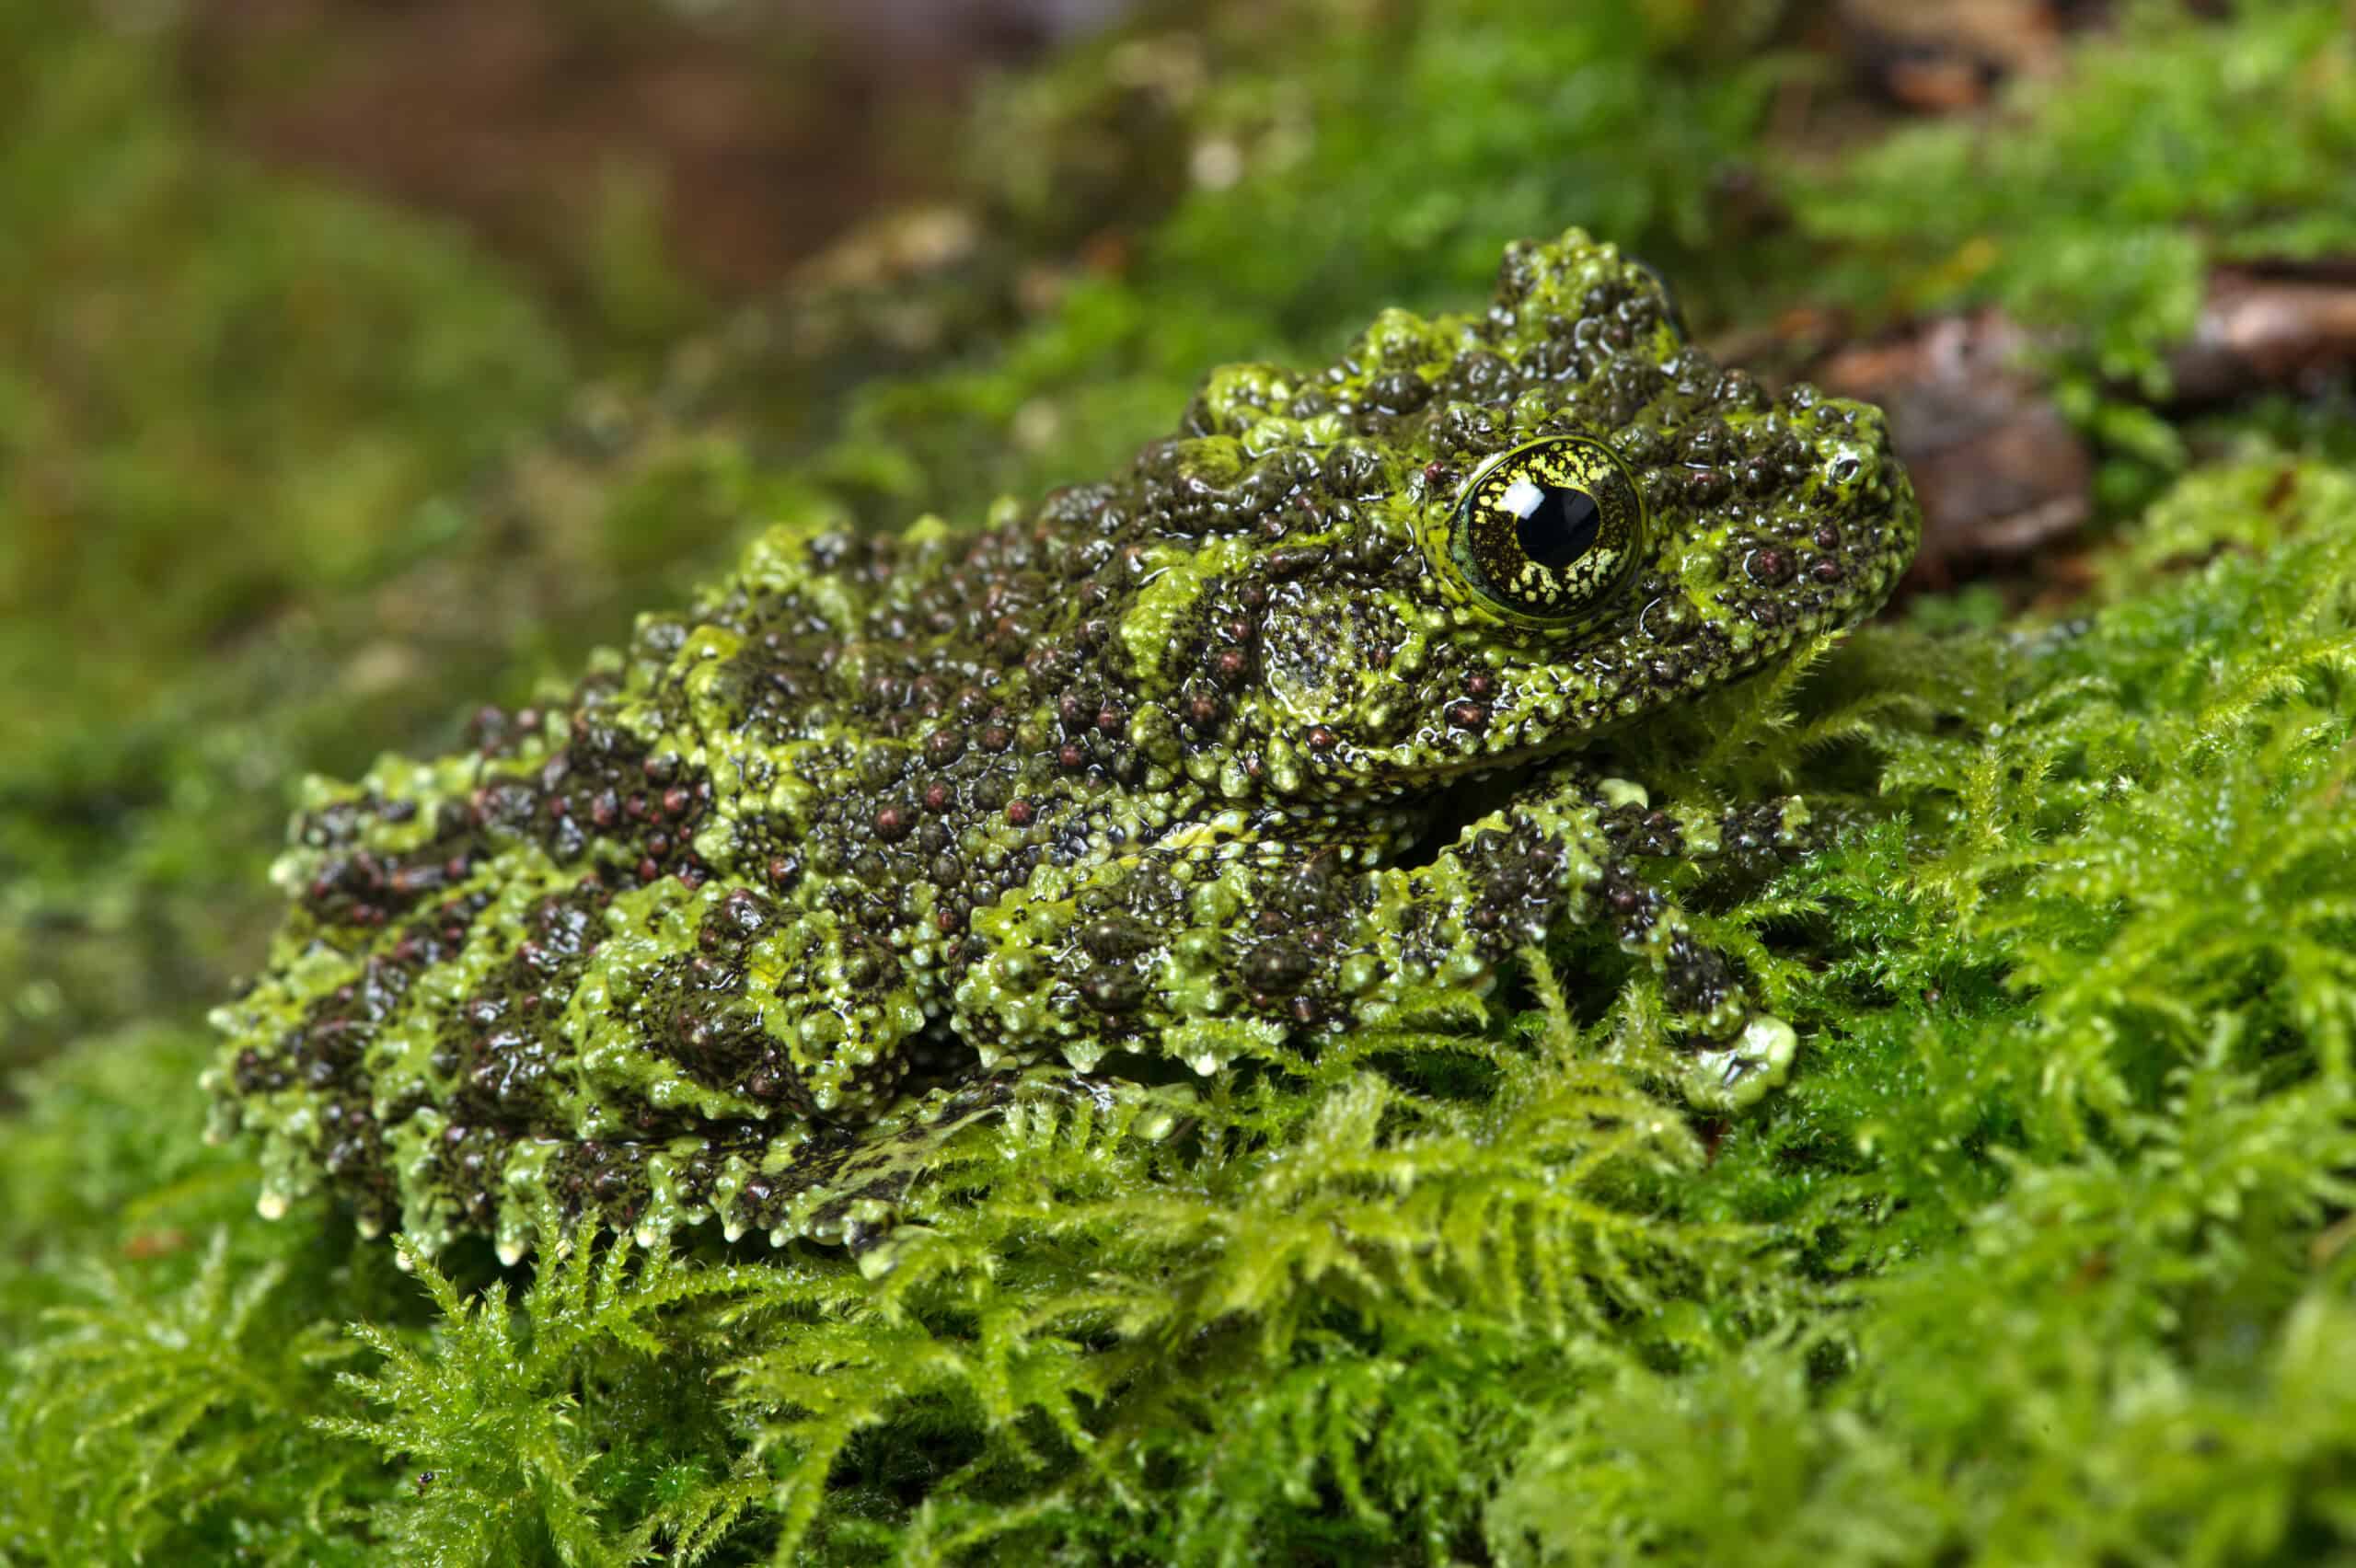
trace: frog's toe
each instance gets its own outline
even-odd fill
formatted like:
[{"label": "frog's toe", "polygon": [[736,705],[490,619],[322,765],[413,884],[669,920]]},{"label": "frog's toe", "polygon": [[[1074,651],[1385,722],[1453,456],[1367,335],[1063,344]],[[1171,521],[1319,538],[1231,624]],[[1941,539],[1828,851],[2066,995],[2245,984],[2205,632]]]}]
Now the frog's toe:
[{"label": "frog's toe", "polygon": [[1798,1044],[1796,1032],[1784,1020],[1764,1013],[1752,1015],[1738,1036],[1697,1054],[1686,1078],[1685,1092],[1690,1102],[1700,1108],[1728,1111],[1746,1109],[1787,1081]]}]

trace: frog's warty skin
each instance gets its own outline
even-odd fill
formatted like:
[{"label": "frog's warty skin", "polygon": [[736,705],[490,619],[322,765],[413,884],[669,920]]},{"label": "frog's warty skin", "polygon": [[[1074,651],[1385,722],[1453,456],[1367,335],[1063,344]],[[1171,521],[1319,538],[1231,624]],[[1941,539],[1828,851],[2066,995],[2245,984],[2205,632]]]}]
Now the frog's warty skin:
[{"label": "frog's warty skin", "polygon": [[[1697,1100],[1739,1104],[1788,1069],[1791,1031],[1750,1007],[1738,967],[1698,941],[1639,862],[1794,840],[1797,801],[1739,808],[1721,822],[1670,820],[1632,781],[1597,777],[1578,757],[1588,742],[1774,662],[1879,605],[1914,548],[1918,517],[1877,410],[1796,387],[1776,398],[1684,342],[1651,273],[1579,234],[1509,248],[1486,310],[1430,319],[1386,311],[1330,366],[1231,365],[1210,373],[1177,429],[1106,480],[877,538],[787,523],[755,540],[736,572],[677,612],[647,616],[560,701],[479,718],[468,750],[422,762],[387,756],[355,784],[309,783],[277,872],[294,904],[260,979],[220,1011],[215,1131],[259,1136],[267,1213],[323,1184],[431,1249],[461,1228],[492,1233],[509,1257],[529,1248],[538,1200],[648,1236],[710,1218],[731,1235],[867,1237],[941,1142],[1024,1094],[1080,1095],[1141,1132],[1175,1125],[1183,1093],[1115,1076],[1118,1062],[1171,1058],[1197,1072],[1396,1015],[1427,996],[1483,991],[1515,951],[1569,923],[1600,921],[1658,973],[1695,1051]],[[1503,454],[1532,484],[1586,486],[1523,549],[1549,559],[1501,594],[1502,543],[1464,539],[1468,482]]]}]

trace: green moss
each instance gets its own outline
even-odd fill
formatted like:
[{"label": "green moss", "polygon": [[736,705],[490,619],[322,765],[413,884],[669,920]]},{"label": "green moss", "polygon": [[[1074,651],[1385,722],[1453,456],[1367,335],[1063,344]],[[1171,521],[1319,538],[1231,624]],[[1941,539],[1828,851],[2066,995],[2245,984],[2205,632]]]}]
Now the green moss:
[{"label": "green moss", "polygon": [[22,1349],[0,1365],[0,1552],[11,1562],[118,1562],[156,1555],[179,1561],[364,1562],[368,1553],[352,1530],[356,1504],[392,1483],[306,1424],[332,1409],[331,1367],[352,1361],[356,1349],[314,1309],[329,1298],[368,1316],[413,1322],[419,1315],[390,1260],[322,1235],[292,1248],[249,1223],[251,1160],[202,1146],[201,1123],[155,1093],[156,1083],[195,1067],[211,1044],[202,1029],[148,1028],[84,1044],[17,1084],[26,1108],[11,1119],[0,1186],[0,1339]]},{"label": "green moss", "polygon": [[[2063,624],[1997,625],[1989,600],[1939,602],[1849,641],[1795,686],[1728,696],[1658,740],[1663,794],[1789,781],[1854,824],[1831,848],[1766,883],[1693,892],[1807,1041],[1791,1087],[1738,1121],[1700,1124],[1656,1091],[1645,980],[1577,946],[1552,955],[1565,974],[1627,980],[1562,1001],[1538,967],[1517,1026],[1483,1035],[1438,1019],[1258,1078],[1218,1080],[1188,1139],[1133,1144],[1068,1110],[964,1138],[880,1280],[825,1250],[651,1255],[603,1239],[509,1287],[487,1254],[455,1248],[420,1286],[324,1206],[255,1224],[248,1151],[202,1147],[193,1076],[212,1043],[179,1014],[97,1035],[18,1085],[0,1171],[0,1560],[556,1562],[817,1560],[1440,1561],[2328,1561],[2356,1545],[2356,1313],[2350,1293],[2356,837],[2345,802],[2356,755],[2356,461],[2329,419],[2281,408],[2237,415],[2142,471],[2090,598]],[[1707,154],[1745,133],[1646,63],[1673,35],[1569,30],[1516,55],[1512,11],[1470,6],[1432,57],[1381,52],[1381,29],[1334,46],[1334,76],[1286,90],[1271,70],[1218,88],[1231,114],[1309,94],[1335,139],[1185,195],[1128,275],[1081,282],[999,357],[854,398],[837,438],[790,480],[710,448],[686,499],[611,513],[641,563],[671,512],[710,516],[818,480],[876,515],[1081,473],[1170,413],[1172,387],[1205,365],[1309,340],[1376,305],[1460,294],[1451,237],[1617,219],[1678,278],[1676,202]],[[1814,288],[1864,303],[1997,298],[2034,320],[2096,326],[2062,361],[2085,384],[2141,369],[2177,327],[2189,265],[2212,255],[2340,244],[2352,86],[2330,6],[2264,5],[2221,30],[2152,18],[1980,137],[1935,128],[1799,183],[1801,223],[1836,266]],[[127,844],[82,908],[117,912],[85,951],[191,951],[184,989],[217,987],[232,939],[139,946],[165,889],[198,908],[267,851],[271,778],[350,739],[322,716],[213,727],[268,699],[259,673],[134,725],[59,742],[86,781],[165,777],[173,812],[14,817],[7,850],[53,889]],[[1531,100],[1481,93],[1484,49],[1503,80],[1526,58],[1657,108],[1598,119],[1589,142],[1449,117]],[[1319,245],[1240,242],[1313,191]],[[1584,181],[1642,206],[1513,216]],[[1400,215],[1419,158],[1435,217]],[[1742,297],[1701,266],[1702,309]],[[30,946],[15,982],[60,971]],[[1448,133],[1378,135],[1380,117]]]}]

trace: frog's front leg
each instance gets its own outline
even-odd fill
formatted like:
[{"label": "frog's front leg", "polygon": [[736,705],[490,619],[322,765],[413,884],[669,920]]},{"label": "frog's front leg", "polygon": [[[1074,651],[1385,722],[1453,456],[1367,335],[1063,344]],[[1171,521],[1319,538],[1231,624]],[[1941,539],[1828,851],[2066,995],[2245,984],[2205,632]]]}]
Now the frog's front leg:
[{"label": "frog's front leg", "polygon": [[1671,1031],[1697,1046],[1686,1087],[1689,1097],[1701,1105],[1746,1106],[1785,1081],[1798,1043],[1791,1025],[1755,1006],[1743,986],[1739,964],[1696,935],[1685,912],[1635,863],[1647,859],[1673,863],[1730,859],[1753,864],[1785,860],[1819,836],[1816,821],[1799,797],[1785,797],[1720,811],[1655,811],[1641,785],[1571,767],[1510,809],[1542,820],[1591,824],[1601,871],[1578,918],[1606,923],[1623,950],[1646,962],[1659,977]]},{"label": "frog's front leg", "polygon": [[1679,1033],[1702,1043],[1691,1091],[1698,1101],[1747,1104],[1784,1076],[1796,1044],[1790,1027],[1752,1009],[1734,963],[1696,937],[1681,909],[1641,876],[1634,863],[1646,856],[1698,857],[1796,827],[1796,801],[1690,821],[1650,811],[1634,787],[1567,768],[1550,775],[1466,829],[1424,865],[1383,865],[1373,843],[1182,835],[1138,853],[1082,868],[1042,868],[1026,888],[973,918],[981,951],[955,988],[955,1030],[992,1065],[1059,1054],[1085,1071],[1109,1050],[1170,1051],[1205,1072],[1255,1046],[1391,1019],[1449,992],[1484,994],[1514,952],[1564,926],[1607,921],[1623,947],[1656,966]]},{"label": "frog's front leg", "polygon": [[[1701,860],[1736,852],[1751,858],[1796,848],[1807,814],[1796,798],[1723,812],[1655,812],[1642,787],[1570,763],[1534,780],[1499,809],[1471,824],[1424,867],[1378,875],[1404,878],[1413,916],[1402,946],[1401,975],[1411,986],[1426,974],[1444,974],[1451,952],[1477,955],[1486,972],[1554,929],[1600,926],[1659,977],[1670,1032],[1694,1049],[1685,1090],[1695,1102],[1718,1107],[1746,1106],[1785,1079],[1797,1043],[1791,1027],[1753,1005],[1738,963],[1701,937],[1678,902],[1646,875],[1641,860]],[[1378,994],[1360,1006],[1360,1017],[1383,1017],[1387,998]]]}]

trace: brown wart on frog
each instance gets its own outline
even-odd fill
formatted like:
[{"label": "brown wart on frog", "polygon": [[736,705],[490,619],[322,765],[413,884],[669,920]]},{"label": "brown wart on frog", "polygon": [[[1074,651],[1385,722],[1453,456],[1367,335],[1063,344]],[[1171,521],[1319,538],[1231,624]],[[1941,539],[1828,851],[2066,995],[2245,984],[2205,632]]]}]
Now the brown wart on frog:
[{"label": "brown wart on frog", "polygon": [[1794,1033],[1752,1006],[1738,966],[1699,940],[1644,868],[1740,842],[1790,845],[1806,812],[1788,799],[1710,814],[1662,813],[1581,756],[1588,743],[1783,659],[1879,605],[1914,548],[1919,519],[1877,409],[1795,388],[1778,399],[1686,344],[1651,273],[1578,233],[1509,248],[1488,310],[1427,320],[1386,311],[1333,366],[1299,373],[1253,363],[1212,372],[1175,434],[1147,446],[1126,473],[959,529],[930,517],[890,537],[784,525],[757,539],[735,573],[679,614],[649,616],[560,703],[484,721],[474,750],[420,763],[387,757],[354,786],[311,783],[278,872],[294,904],[260,981],[217,1013],[216,1131],[261,1134],[266,1214],[324,1184],[430,1249],[464,1228],[523,1254],[541,1201],[648,1236],[715,1216],[728,1234],[864,1238],[947,1138],[1026,1093],[1083,1095],[1135,1133],[1173,1122],[1174,1096],[1097,1070],[1114,1052],[1178,1059],[1200,1072],[1487,987],[1508,954],[1557,928],[1598,922],[1657,970],[1702,1103],[1739,1106],[1784,1076]]}]

